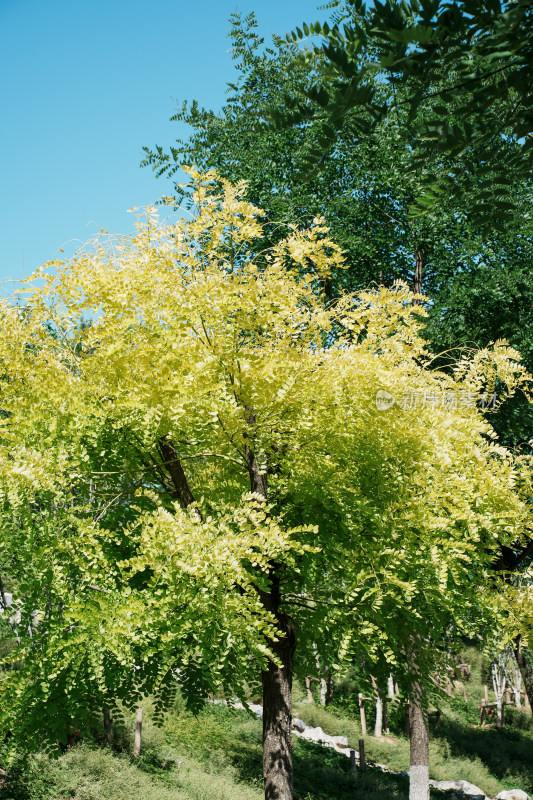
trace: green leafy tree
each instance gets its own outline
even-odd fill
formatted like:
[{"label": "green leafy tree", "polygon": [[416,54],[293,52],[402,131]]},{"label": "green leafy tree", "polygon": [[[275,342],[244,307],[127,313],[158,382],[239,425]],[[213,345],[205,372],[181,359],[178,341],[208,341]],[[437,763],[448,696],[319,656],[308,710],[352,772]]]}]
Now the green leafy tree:
[{"label": "green leafy tree", "polygon": [[[485,230],[508,219],[516,209],[515,184],[531,177],[533,158],[533,125],[531,88],[533,47],[531,7],[527,0],[483,2],[430,0],[407,2],[385,0],[368,9],[361,0],[349,0],[329,6],[337,9],[332,24],[318,22],[298,28],[286,40],[293,43],[318,36],[320,43],[311,46],[311,54],[326,64],[311,91],[302,86],[301,102],[291,103],[285,112],[274,112],[274,118],[296,121],[319,117],[331,144],[348,120],[355,117],[354,133],[359,139],[369,132],[359,120],[372,119],[376,125],[385,118],[405,111],[404,136],[415,147],[410,169],[420,177],[420,191],[410,207],[414,218],[439,205],[442,192],[451,185],[459,194],[470,193],[469,213]],[[376,75],[392,89],[384,98]],[[309,167],[319,158],[321,153],[310,154]],[[469,156],[473,149],[477,156],[473,161]]]},{"label": "green leafy tree", "polygon": [[[323,213],[336,241],[346,253],[347,269],[335,270],[324,286],[330,299],[344,287],[354,289],[405,280],[430,298],[426,335],[435,354],[455,348],[481,347],[505,337],[520,350],[528,367],[533,370],[531,331],[533,324],[529,274],[533,268],[533,251],[527,221],[530,208],[529,182],[514,175],[512,214],[507,208],[504,221],[497,206],[493,204],[489,230],[482,223],[476,210],[483,182],[489,178],[497,185],[497,163],[518,146],[504,140],[493,143],[496,166],[487,166],[484,146],[475,140],[454,160],[426,147],[426,141],[410,128],[410,106],[417,96],[413,80],[384,80],[384,67],[377,67],[381,39],[369,36],[352,40],[343,27],[369,20],[353,5],[340,8],[329,24],[313,25],[313,31],[331,32],[332,39],[303,55],[291,36],[289,43],[276,39],[268,49],[256,33],[255,17],[233,17],[230,35],[237,69],[237,80],[229,87],[229,99],[219,115],[194,104],[183,106],[176,118],[191,125],[191,135],[166,151],[162,146],[146,149],[145,165],[151,165],[157,175],[174,179],[182,163],[197,164],[203,169],[214,167],[231,180],[247,180],[250,199],[266,211],[267,235],[273,243],[283,236],[283,222],[299,224]],[[502,409],[495,424],[506,444],[516,446],[528,441],[532,419],[529,404],[517,397]],[[348,95],[332,126],[328,121],[344,96],[348,73],[361,67],[357,80],[389,112],[378,115]],[[420,216],[412,208],[424,195],[425,180],[435,174],[446,177],[454,163],[463,179],[460,188],[451,180],[438,188]],[[455,96],[448,109],[448,122],[460,124],[460,99]],[[416,117],[419,123],[430,120],[432,111],[421,104]],[[174,196],[178,202],[184,199],[184,188],[174,182]],[[266,118],[283,121],[277,128],[263,124]],[[434,81],[441,86],[444,77],[434,74]],[[293,108],[295,124],[289,124]]]}]

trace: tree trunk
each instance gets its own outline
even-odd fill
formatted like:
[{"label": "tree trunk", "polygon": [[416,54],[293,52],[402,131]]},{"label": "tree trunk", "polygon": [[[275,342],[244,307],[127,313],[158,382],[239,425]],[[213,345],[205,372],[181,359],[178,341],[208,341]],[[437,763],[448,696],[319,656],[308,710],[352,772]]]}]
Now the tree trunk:
[{"label": "tree trunk", "polygon": [[497,727],[500,731],[504,725],[504,702],[502,697],[497,697]]},{"label": "tree trunk", "polygon": [[326,705],[327,697],[327,684],[326,679],[322,678],[320,680],[320,703],[323,707],[324,706]]},{"label": "tree trunk", "polygon": [[497,728],[502,730],[504,722],[504,700],[506,689],[506,684],[505,663],[503,659],[503,654],[499,654],[493,661],[491,670],[492,672],[493,688],[496,700],[497,718]]},{"label": "tree trunk", "polygon": [[383,704],[382,699],[378,694],[376,697],[376,714],[374,736],[377,737],[382,737],[383,717]]},{"label": "tree trunk", "polygon": [[409,800],[429,800],[429,740],[427,719],[423,706],[423,691],[421,686],[415,682],[413,686],[409,707],[410,745],[410,777]]},{"label": "tree trunk", "polygon": [[[263,772],[265,800],[293,800],[292,727],[292,694],[293,660],[296,644],[295,630],[289,617],[281,611],[280,574],[283,566],[273,561],[269,570],[270,588],[268,592],[258,590],[264,607],[273,614],[277,622],[277,626],[282,634],[277,641],[270,641],[269,645],[279,661],[280,667],[272,661],[268,662],[267,669],[262,672],[263,704]],[[247,443],[245,450],[248,467],[251,491],[259,498],[266,501],[268,497],[268,464],[266,459],[261,464],[252,449]],[[247,421],[252,429],[255,424],[255,417],[252,410],[247,409]]]},{"label": "tree trunk", "polygon": [[134,743],[134,756],[137,757],[139,756],[141,751],[142,735],[142,731],[143,711],[141,707],[139,707],[136,712],[136,721]]},{"label": "tree trunk", "polygon": [[372,675],[372,684],[375,696],[376,708],[375,726],[374,733],[374,737],[382,737],[383,719],[383,704],[381,695],[378,688],[377,682]]},{"label": "tree trunk", "polygon": [[360,694],[359,692],[358,699],[360,713],[360,717],[361,731],[363,737],[367,736],[366,717],[364,702],[364,698],[361,692]]},{"label": "tree trunk", "polygon": [[107,745],[111,745],[112,735],[112,724],[113,722],[110,709],[106,707],[103,712],[104,716],[104,720],[105,742]]},{"label": "tree trunk", "polygon": [[310,704],[314,702],[314,700],[311,687],[311,678],[308,676],[306,676],[305,681],[306,688],[307,694],[307,700]]},{"label": "tree trunk", "polygon": [[[414,255],[415,259],[415,265],[413,283],[413,290],[414,294],[422,294],[422,288],[423,274],[425,263],[423,249],[416,248]],[[421,301],[415,301],[416,304]]]},{"label": "tree trunk", "polygon": [[292,800],[293,796],[292,792],[293,778],[291,728],[292,724],[292,689],[293,659],[296,641],[293,629],[286,621],[278,619],[278,623],[286,622],[284,636],[277,642],[271,644],[281,663],[280,667],[270,660],[267,670],[262,672],[263,700],[263,768],[265,800]]},{"label": "tree trunk", "polygon": [[530,708],[533,709],[533,666],[531,662],[524,653],[521,646],[521,637],[519,633],[515,640],[514,652],[518,667],[520,671],[525,690],[529,703]]},{"label": "tree trunk", "polygon": [[333,680],[331,670],[327,676],[326,682],[327,686],[326,701],[326,705],[332,704],[333,698]]}]

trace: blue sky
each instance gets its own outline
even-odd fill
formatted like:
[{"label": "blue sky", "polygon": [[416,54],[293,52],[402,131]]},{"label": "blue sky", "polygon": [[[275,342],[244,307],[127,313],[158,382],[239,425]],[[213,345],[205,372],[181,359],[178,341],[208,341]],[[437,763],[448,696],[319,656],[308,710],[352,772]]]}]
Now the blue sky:
[{"label": "blue sky", "polygon": [[227,36],[230,13],[256,11],[262,35],[282,34],[304,21],[328,16],[326,12],[317,13],[318,0],[239,0],[153,0],[149,3],[129,0],[0,0],[0,59],[2,124],[0,128],[0,294],[10,294],[14,281],[29,275],[41,262],[57,257],[60,246],[69,252],[104,228],[119,234],[132,229],[133,217],[126,209],[151,203],[171,189],[168,181],[155,179],[150,169],[139,167],[142,145],[169,145],[181,131],[169,119],[179,101],[195,98],[208,107],[219,108],[224,101],[226,82],[234,76]]}]

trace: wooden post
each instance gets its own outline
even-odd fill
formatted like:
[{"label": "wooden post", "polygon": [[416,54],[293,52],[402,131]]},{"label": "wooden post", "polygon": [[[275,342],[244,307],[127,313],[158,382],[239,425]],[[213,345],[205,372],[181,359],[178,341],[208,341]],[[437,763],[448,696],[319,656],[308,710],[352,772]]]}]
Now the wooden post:
[{"label": "wooden post", "polygon": [[110,709],[106,707],[104,710],[104,720],[105,742],[107,745],[111,745],[112,729],[112,725],[113,721],[111,715]]},{"label": "wooden post", "polygon": [[327,685],[326,702],[327,706],[333,702],[333,680],[331,671],[329,671],[327,676],[326,683]]},{"label": "wooden post", "polygon": [[360,770],[364,770],[366,766],[365,754],[365,750],[364,739],[359,739],[358,746],[359,744],[359,766]]},{"label": "wooden post", "polygon": [[361,732],[363,737],[366,737],[367,733],[366,721],[366,717],[364,705],[364,698],[362,693],[359,693],[358,697],[359,699],[359,703],[361,726]]},{"label": "wooden post", "polygon": [[484,697],[485,703],[487,703],[489,702],[488,693],[488,686],[486,685],[484,685]]},{"label": "wooden post", "polygon": [[356,754],[354,749],[350,749],[350,771],[353,773],[357,772],[356,771]]},{"label": "wooden post", "polygon": [[137,709],[136,716],[135,738],[134,741],[134,756],[136,757],[140,755],[141,750],[142,730],[142,726],[143,714],[142,707]]}]

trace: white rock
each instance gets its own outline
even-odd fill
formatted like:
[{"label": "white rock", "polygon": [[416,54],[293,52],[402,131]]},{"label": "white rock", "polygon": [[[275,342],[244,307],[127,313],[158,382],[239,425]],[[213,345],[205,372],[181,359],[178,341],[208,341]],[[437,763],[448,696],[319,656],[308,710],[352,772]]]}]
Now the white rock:
[{"label": "white rock", "polygon": [[301,733],[311,726],[309,726],[300,719],[298,718],[293,718],[292,723],[292,727],[293,731],[299,732]]},{"label": "white rock", "polygon": [[331,738],[323,731],[321,727],[307,727],[302,733],[302,738],[319,743],[327,744],[331,744],[330,740]]},{"label": "white rock", "polygon": [[341,736],[332,736],[331,738],[337,749],[345,749],[349,747],[347,737]]},{"label": "white rock", "polygon": [[516,788],[515,790],[508,790],[500,792],[497,796],[496,800],[532,800],[530,796],[525,792]]},{"label": "white rock", "polygon": [[465,780],[445,781],[440,781],[430,780],[429,782],[431,787],[444,791],[454,790],[477,800],[484,800],[488,796],[479,788]]},{"label": "white rock", "polygon": [[303,738],[307,740],[322,744],[322,745],[336,750],[339,752],[349,752],[348,747],[348,742],[346,737],[338,736],[330,736],[323,731],[321,727],[316,727],[314,728],[308,727],[299,735]]}]

